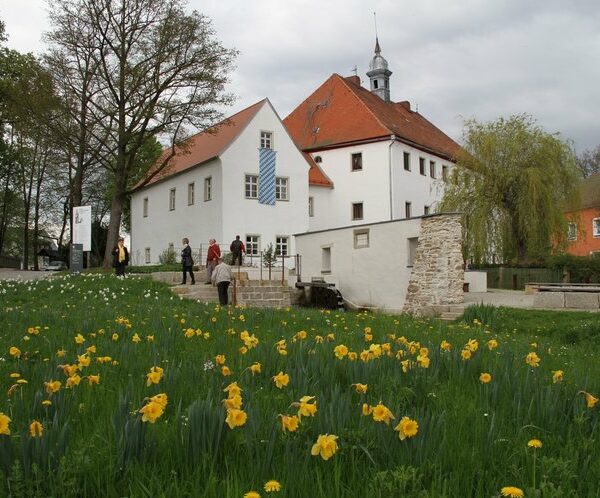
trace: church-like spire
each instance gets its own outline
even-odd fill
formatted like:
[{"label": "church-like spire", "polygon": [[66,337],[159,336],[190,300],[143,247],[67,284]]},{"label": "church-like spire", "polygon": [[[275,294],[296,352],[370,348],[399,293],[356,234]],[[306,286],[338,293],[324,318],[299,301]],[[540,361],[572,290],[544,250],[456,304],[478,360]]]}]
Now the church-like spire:
[{"label": "church-like spire", "polygon": [[367,75],[370,79],[370,86],[371,92],[378,96],[387,102],[390,102],[389,78],[392,73],[388,68],[388,63],[385,58],[381,55],[381,50],[378,39],[376,35],[375,54],[370,63]]}]

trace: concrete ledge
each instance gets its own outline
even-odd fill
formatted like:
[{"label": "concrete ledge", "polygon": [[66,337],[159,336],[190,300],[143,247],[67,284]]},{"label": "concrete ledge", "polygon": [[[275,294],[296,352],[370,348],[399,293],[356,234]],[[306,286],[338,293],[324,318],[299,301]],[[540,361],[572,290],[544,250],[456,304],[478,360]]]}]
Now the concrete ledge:
[{"label": "concrete ledge", "polygon": [[[565,292],[539,292],[534,295],[533,308],[565,308]],[[596,296],[596,302],[598,304],[598,299]],[[596,308],[598,306],[596,303]]]},{"label": "concrete ledge", "polygon": [[565,307],[568,308],[580,309],[589,310],[597,310],[599,307],[599,302],[600,302],[598,293],[580,292],[566,292],[565,295]]}]

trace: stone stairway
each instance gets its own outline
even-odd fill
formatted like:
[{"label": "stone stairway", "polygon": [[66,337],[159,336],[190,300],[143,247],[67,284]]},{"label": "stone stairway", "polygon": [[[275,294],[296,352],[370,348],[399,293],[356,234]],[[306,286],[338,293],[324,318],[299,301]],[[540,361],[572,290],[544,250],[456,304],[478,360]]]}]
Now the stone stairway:
[{"label": "stone stairway", "polygon": [[440,305],[434,306],[434,311],[436,315],[438,315],[439,319],[445,321],[453,321],[459,318],[464,312],[466,305],[464,304],[453,304],[451,305]]},{"label": "stone stairway", "polygon": [[195,285],[176,285],[171,287],[171,291],[175,294],[181,297],[201,302],[219,302],[217,288],[210,285],[206,285],[202,282]]}]

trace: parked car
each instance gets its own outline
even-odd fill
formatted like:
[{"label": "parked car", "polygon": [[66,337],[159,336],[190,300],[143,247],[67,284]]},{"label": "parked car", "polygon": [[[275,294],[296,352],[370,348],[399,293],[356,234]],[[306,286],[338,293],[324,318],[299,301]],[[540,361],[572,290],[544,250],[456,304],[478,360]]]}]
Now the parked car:
[{"label": "parked car", "polygon": [[60,271],[65,270],[67,269],[67,265],[63,262],[55,262],[57,261],[44,265],[42,268],[43,271]]}]

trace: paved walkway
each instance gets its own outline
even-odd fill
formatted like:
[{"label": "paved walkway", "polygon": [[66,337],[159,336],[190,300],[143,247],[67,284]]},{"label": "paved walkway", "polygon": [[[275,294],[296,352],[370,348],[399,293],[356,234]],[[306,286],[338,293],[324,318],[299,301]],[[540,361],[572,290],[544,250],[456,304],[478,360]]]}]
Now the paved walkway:
[{"label": "paved walkway", "polygon": [[496,306],[503,306],[517,308],[533,308],[534,295],[527,295],[522,291],[498,289],[489,289],[488,292],[482,293],[464,293],[465,303],[466,305],[479,303],[488,304]]},{"label": "paved walkway", "polygon": [[9,268],[0,268],[0,280],[17,279],[28,280],[32,280],[50,277],[54,272],[46,271],[30,271],[20,270]]}]

